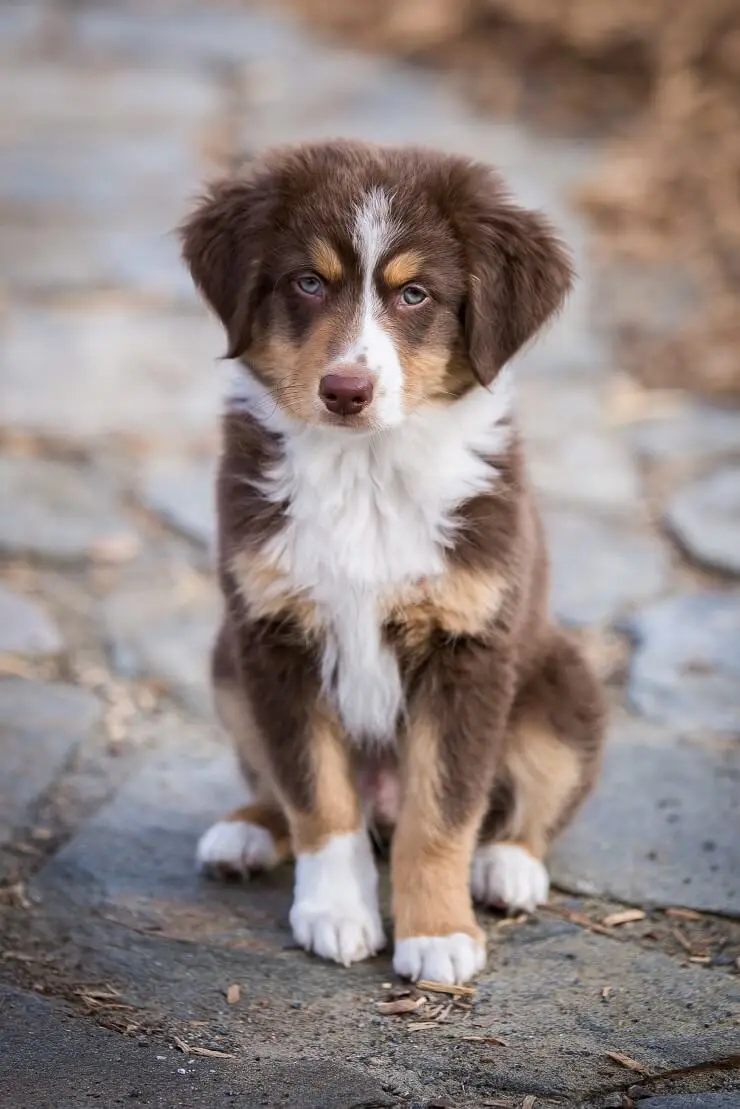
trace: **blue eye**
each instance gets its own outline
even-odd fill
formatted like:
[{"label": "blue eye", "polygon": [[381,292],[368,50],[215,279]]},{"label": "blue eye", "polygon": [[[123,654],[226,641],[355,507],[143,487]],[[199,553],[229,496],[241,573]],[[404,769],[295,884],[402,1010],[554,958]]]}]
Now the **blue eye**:
[{"label": "blue eye", "polygon": [[423,303],[428,297],[426,291],[419,285],[409,284],[403,290],[401,296],[403,303],[408,306],[417,306]]},{"label": "blue eye", "polygon": [[306,274],[296,279],[295,283],[298,289],[307,296],[316,297],[322,294],[324,287],[322,280],[314,274]]}]

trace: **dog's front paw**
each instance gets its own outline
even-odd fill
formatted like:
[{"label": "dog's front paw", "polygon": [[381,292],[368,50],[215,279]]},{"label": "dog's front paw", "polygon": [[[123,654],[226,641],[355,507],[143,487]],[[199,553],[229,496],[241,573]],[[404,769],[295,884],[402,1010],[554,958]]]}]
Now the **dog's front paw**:
[{"label": "dog's front paw", "polygon": [[224,820],[213,824],[201,837],[196,848],[196,864],[200,871],[213,877],[246,876],[251,872],[269,869],[277,865],[279,859],[274,836],[265,828],[249,822],[236,820]]},{"label": "dog's front paw", "polygon": [[325,958],[347,966],[376,954],[386,944],[379,913],[362,904],[343,904],[341,898],[337,898],[336,903],[323,906],[312,903],[294,903],[290,913],[290,922],[295,939],[303,948]]},{"label": "dog's front paw", "polygon": [[463,984],[484,968],[486,956],[484,943],[466,933],[459,932],[443,936],[426,936],[407,938],[396,941],[393,965],[399,975],[416,981],[425,980],[452,985]]},{"label": "dog's front paw", "polygon": [[549,889],[549,879],[545,865],[520,845],[500,843],[479,847],[474,856],[471,880],[472,893],[475,900],[492,907],[503,908],[511,912],[521,911],[532,912],[547,901]]},{"label": "dog's front paw", "polygon": [[385,941],[377,899],[377,874],[367,833],[363,830],[358,832],[332,836],[318,852],[299,854],[296,861],[296,882],[294,902],[290,914],[290,923],[296,941],[307,950],[346,966],[375,954],[384,947]]}]

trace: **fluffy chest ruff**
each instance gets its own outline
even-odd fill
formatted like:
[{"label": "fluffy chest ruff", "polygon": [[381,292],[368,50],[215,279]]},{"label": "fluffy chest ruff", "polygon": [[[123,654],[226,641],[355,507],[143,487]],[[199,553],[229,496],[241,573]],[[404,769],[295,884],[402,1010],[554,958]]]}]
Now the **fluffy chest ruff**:
[{"label": "fluffy chest ruff", "polygon": [[[276,450],[268,462],[242,479],[276,511],[273,527],[261,541],[237,552],[233,560],[235,578],[253,619],[284,617],[293,621],[319,654],[322,687],[352,739],[383,743],[392,740],[405,707],[399,642],[418,647],[440,625],[460,634],[473,632],[488,619],[500,593],[498,576],[472,572],[450,559],[467,524],[465,508],[474,498],[493,493],[500,478],[497,462],[511,445],[510,382],[505,373],[490,389],[476,388],[451,405],[431,405],[413,414],[400,427],[363,435],[336,429],[301,425],[276,410],[265,420],[260,385],[246,372],[233,379],[227,409],[248,419],[256,410],[263,413],[259,426],[275,437]],[[396,641],[388,634],[391,625],[396,629]]]}]

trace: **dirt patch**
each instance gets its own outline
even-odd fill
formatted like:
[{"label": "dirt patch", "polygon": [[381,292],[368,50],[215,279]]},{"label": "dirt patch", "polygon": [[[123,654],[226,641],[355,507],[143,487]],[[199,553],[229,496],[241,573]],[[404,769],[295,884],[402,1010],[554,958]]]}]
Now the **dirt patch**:
[{"label": "dirt patch", "polygon": [[561,129],[593,128],[612,137],[613,147],[599,178],[589,183],[579,198],[593,220],[593,245],[601,274],[595,294],[604,323],[618,338],[628,366],[648,385],[687,388],[713,396],[740,399],[740,131],[740,7],[735,0],[627,0],[617,6],[608,0],[353,0],[284,0],[317,27],[367,48],[388,51],[453,72],[476,104],[499,115],[528,115],[540,124]]}]

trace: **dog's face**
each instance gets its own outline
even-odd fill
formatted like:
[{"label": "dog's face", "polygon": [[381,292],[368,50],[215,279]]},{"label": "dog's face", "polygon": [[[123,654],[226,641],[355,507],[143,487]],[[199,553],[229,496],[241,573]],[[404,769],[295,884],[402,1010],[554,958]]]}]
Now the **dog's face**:
[{"label": "dog's face", "polygon": [[489,385],[499,370],[560,306],[572,281],[568,257],[545,220],[510,203],[494,171],[466,160],[416,149],[387,149],[339,141],[275,151],[241,177],[217,183],[182,229],[184,256],[202,293],[226,325],[230,357],[240,359],[283,411],[301,422],[374,430],[395,426],[426,403],[449,403],[477,384]]}]

